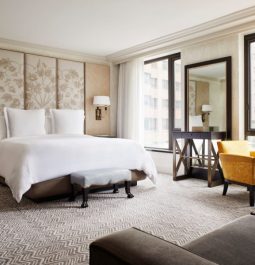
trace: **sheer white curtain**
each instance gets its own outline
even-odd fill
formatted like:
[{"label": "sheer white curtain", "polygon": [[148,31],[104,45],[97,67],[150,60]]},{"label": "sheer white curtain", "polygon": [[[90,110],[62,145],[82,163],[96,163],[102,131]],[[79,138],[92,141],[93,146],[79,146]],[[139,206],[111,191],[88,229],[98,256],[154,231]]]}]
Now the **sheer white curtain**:
[{"label": "sheer white curtain", "polygon": [[124,63],[120,64],[119,74],[118,93],[117,131],[117,136],[121,138],[132,139],[142,144],[143,144],[143,131],[144,127],[143,114],[143,93],[144,71],[144,61],[141,59],[136,59],[129,62]]}]

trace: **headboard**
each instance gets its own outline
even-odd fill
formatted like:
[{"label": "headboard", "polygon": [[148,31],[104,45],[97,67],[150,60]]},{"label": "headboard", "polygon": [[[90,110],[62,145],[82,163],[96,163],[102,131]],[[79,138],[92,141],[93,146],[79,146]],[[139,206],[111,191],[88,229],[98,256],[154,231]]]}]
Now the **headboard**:
[{"label": "headboard", "polygon": [[95,108],[92,104],[94,95],[110,95],[110,65],[102,64],[87,63],[59,58],[8,50],[0,48],[0,118],[3,114],[3,107],[10,107],[22,109],[35,109],[42,108],[46,109],[46,113],[49,108],[53,108],[84,109],[86,118],[85,131],[90,134],[110,134],[110,111],[104,112],[104,118],[100,121],[95,121]]},{"label": "headboard", "polygon": [[[50,108],[84,109],[85,112],[85,63],[43,56],[0,49],[0,116],[3,116],[3,107],[10,107],[24,109],[46,109],[46,116]],[[2,133],[0,128],[0,139]],[[0,120],[0,127],[2,124]]]}]

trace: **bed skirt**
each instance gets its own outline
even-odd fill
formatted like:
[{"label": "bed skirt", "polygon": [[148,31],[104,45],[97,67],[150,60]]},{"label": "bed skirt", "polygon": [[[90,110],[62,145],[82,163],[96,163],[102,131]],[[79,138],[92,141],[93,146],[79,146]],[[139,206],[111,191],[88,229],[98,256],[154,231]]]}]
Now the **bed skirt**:
[{"label": "bed skirt", "polygon": [[[63,197],[68,196],[71,192],[71,188],[70,175],[65,176],[61,177],[58,178],[45,181],[35,184],[33,184],[29,190],[24,194],[24,196],[30,199],[37,201],[42,201],[59,197]],[[132,181],[135,185],[137,181],[145,179],[146,177],[145,173],[143,171],[133,170],[132,171]],[[103,187],[93,186],[91,188],[92,192],[94,188],[96,190]],[[0,183],[4,184],[4,178],[0,177]],[[112,186],[113,185],[103,186],[106,190],[108,186],[110,189]]]}]

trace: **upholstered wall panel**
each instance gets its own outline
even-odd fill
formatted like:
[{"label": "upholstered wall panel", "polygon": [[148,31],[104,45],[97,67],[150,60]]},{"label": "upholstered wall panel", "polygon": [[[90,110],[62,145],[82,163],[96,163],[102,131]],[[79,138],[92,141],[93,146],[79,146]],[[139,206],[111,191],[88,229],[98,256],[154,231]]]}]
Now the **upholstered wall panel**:
[{"label": "upholstered wall panel", "polygon": [[84,63],[77,62],[66,60],[58,59],[58,85],[57,94],[58,104],[58,108],[63,109],[63,108],[70,109],[84,109],[84,99],[85,95],[84,82]]},{"label": "upholstered wall panel", "polygon": [[35,55],[26,54],[25,59],[25,109],[37,109],[42,108],[47,109],[52,108],[56,108],[56,59],[54,58],[47,57]]},{"label": "upholstered wall panel", "polygon": [[3,113],[3,107],[8,107],[19,108],[24,109],[24,54],[19,52],[15,52],[6,50],[0,50],[0,115],[4,114]]},{"label": "upholstered wall panel", "polygon": [[109,107],[107,111],[102,107],[102,120],[95,120],[95,106],[93,106],[93,96],[110,96],[110,67],[106,65],[102,65],[89,63],[86,63],[86,68],[85,72],[86,78],[86,133],[94,135],[106,134],[110,134],[110,112]]}]

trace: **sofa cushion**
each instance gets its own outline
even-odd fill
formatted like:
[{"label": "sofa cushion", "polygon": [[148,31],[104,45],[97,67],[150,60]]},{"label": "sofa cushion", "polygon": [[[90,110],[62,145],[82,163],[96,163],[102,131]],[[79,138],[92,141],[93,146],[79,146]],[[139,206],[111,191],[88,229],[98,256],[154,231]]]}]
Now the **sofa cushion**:
[{"label": "sofa cushion", "polygon": [[238,219],[231,223],[226,225],[221,228],[214,231],[184,246],[184,248],[196,254],[214,262],[223,265],[238,265],[255,264],[255,239],[254,235],[255,229],[255,216],[250,216],[250,215]]},{"label": "sofa cushion", "polygon": [[97,240],[90,245],[90,265],[100,265],[104,264],[111,265],[150,265],[154,264],[161,265],[182,265],[186,264],[193,265],[213,265],[214,263],[207,260],[185,250],[178,246],[134,228],[115,233]]}]

